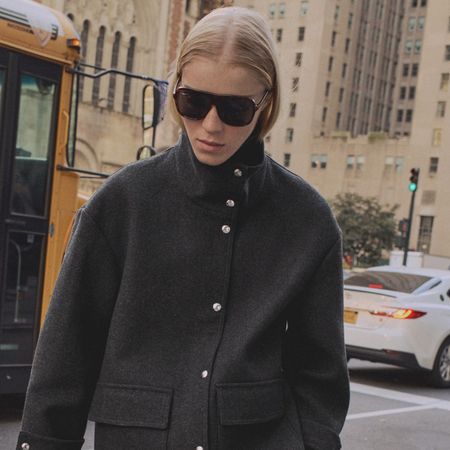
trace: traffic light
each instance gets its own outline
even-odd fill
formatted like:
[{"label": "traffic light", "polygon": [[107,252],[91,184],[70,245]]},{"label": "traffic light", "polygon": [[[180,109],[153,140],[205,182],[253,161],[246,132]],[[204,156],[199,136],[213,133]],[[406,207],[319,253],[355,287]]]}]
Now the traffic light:
[{"label": "traffic light", "polygon": [[415,192],[417,189],[418,185],[419,175],[420,169],[416,168],[412,168],[410,172],[409,185],[409,189],[411,192]]}]

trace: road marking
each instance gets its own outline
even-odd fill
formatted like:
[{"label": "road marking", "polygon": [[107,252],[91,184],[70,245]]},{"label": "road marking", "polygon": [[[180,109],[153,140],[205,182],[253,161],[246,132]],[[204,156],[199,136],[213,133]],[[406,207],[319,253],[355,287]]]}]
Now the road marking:
[{"label": "road marking", "polygon": [[371,411],[363,413],[349,414],[345,420],[351,420],[372,417],[404,413],[425,410],[438,408],[437,404],[430,404],[428,405],[423,405],[407,407],[375,411]]},{"label": "road marking", "polygon": [[415,406],[400,408],[395,408],[384,410],[364,412],[364,413],[351,414],[346,417],[350,420],[361,418],[402,413],[430,409],[438,409],[450,411],[450,401],[436,399],[436,398],[400,392],[395,390],[376,387],[352,382],[350,384],[351,392],[358,393],[366,395],[370,395],[397,401],[414,404]]}]

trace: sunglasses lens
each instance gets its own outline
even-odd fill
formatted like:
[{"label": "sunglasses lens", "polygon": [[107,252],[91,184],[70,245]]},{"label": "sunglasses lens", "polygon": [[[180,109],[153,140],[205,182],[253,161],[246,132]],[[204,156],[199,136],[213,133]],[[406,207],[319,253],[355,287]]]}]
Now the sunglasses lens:
[{"label": "sunglasses lens", "polygon": [[249,98],[241,97],[232,97],[234,96],[227,97],[225,96],[220,98],[220,99],[217,103],[218,114],[222,121],[227,124],[233,126],[244,126],[249,124],[253,119],[255,111],[254,103]]},{"label": "sunglasses lens", "polygon": [[244,126],[249,124],[253,119],[255,112],[255,104],[250,98],[235,96],[222,96],[214,95],[185,88],[178,88],[174,95],[175,103],[179,114],[187,118],[198,120],[203,119],[209,112],[214,103],[220,118],[225,124],[232,126]]},{"label": "sunglasses lens", "polygon": [[175,103],[179,114],[185,117],[197,120],[202,119],[207,115],[212,105],[212,100],[208,94],[198,92],[188,89],[178,89],[175,94]]}]

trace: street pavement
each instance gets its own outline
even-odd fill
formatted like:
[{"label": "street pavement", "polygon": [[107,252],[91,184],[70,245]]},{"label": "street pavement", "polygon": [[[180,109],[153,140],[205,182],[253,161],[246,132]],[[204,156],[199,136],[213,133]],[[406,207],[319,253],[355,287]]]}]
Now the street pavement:
[{"label": "street pavement", "polygon": [[[351,384],[351,402],[347,420],[341,435],[343,450],[450,450],[450,389],[436,389],[430,386],[426,374],[420,371],[415,371],[355,360],[350,360],[349,365]],[[20,427],[20,417],[23,404],[23,396],[0,397],[0,450],[14,450],[16,438]],[[88,422],[83,450],[94,450],[93,434],[93,424]]]}]

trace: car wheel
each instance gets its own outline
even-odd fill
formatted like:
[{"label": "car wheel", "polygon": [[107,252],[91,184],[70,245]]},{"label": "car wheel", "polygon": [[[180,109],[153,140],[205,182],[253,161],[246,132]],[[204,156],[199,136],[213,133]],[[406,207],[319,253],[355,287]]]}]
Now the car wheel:
[{"label": "car wheel", "polygon": [[450,337],[448,337],[442,344],[439,349],[436,356],[433,369],[431,373],[431,377],[433,385],[437,387],[450,387]]}]

